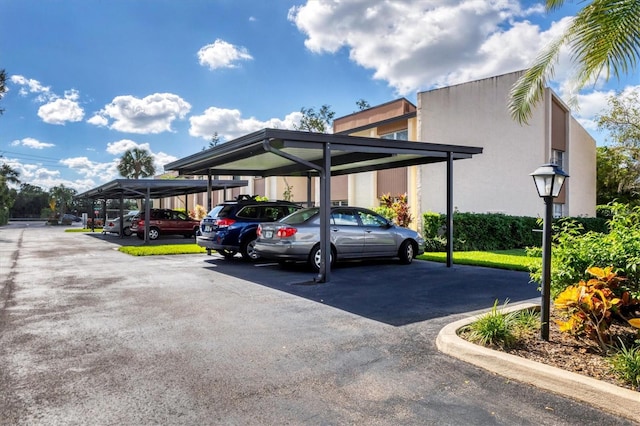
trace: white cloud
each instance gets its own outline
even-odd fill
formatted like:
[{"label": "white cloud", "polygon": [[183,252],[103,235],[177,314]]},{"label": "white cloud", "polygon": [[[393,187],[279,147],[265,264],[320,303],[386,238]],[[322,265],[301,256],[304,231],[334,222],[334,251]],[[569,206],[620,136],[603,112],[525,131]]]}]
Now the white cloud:
[{"label": "white cloud", "polygon": [[458,83],[526,68],[549,35],[527,22],[516,23],[530,15],[544,12],[541,5],[525,10],[516,0],[474,1],[449,0],[437,2],[430,0],[417,0],[410,2],[376,2],[364,1],[338,2],[330,0],[315,0],[290,9],[289,18],[307,37],[304,45],[314,53],[335,53],[343,48],[348,49],[351,61],[374,71],[374,78],[386,81],[402,95],[422,89]]},{"label": "white cloud", "polygon": [[36,139],[32,138],[25,138],[20,140],[15,140],[10,144],[13,146],[23,146],[35,149],[42,149],[56,146],[52,143],[41,142]]},{"label": "white cloud", "polygon": [[48,103],[41,106],[38,110],[38,116],[45,122],[50,124],[63,125],[67,122],[77,122],[82,120],[84,116],[84,110],[79,106],[78,102],[72,99],[65,98],[63,99],[56,99]]},{"label": "white cloud", "polygon": [[[148,151],[154,160],[154,165],[156,169],[156,174],[160,174],[164,173],[164,165],[179,159],[176,157],[162,152],[154,153],[151,149],[149,143],[140,143],[127,139],[123,139],[115,142],[108,143],[106,151],[111,154],[118,157],[115,161],[116,167],[121,157],[128,149],[139,148]],[[114,178],[120,177],[116,169]]]},{"label": "white cloud", "polygon": [[9,80],[14,84],[20,86],[19,93],[22,96],[26,96],[29,94],[36,94],[37,96],[36,100],[39,102],[44,102],[50,98],[52,94],[49,86],[44,86],[38,81],[33,79],[29,79],[21,75],[12,75]]},{"label": "white cloud", "polygon": [[150,150],[149,143],[140,144],[134,141],[127,139],[123,139],[115,142],[108,143],[106,151],[113,155],[121,155],[125,152],[130,149],[137,148],[145,149],[146,150]]},{"label": "white cloud", "polygon": [[251,60],[254,58],[249,54],[247,49],[241,46],[235,46],[223,40],[218,39],[213,43],[202,47],[198,52],[199,63],[204,66],[206,66],[213,70],[220,68],[233,68],[238,66],[238,62],[241,61]]},{"label": "white cloud", "polygon": [[253,117],[247,118],[243,118],[240,111],[236,109],[225,109],[214,107],[209,107],[202,115],[189,117],[190,124],[189,135],[209,140],[216,132],[227,141],[264,128],[274,128],[291,129],[300,122],[301,112],[295,112],[287,115],[284,120],[273,118],[266,121],[262,121]]},{"label": "white cloud", "polygon": [[61,160],[61,163],[86,178],[96,178],[100,181],[105,182],[115,179],[118,175],[117,168],[117,161],[115,161],[104,163],[95,162],[90,160],[86,157],[74,157]]},{"label": "white cloud", "polygon": [[102,116],[97,113],[89,119],[88,118],[87,123],[98,126],[99,127],[105,127],[109,124],[109,120],[105,117]]},{"label": "white cloud", "polygon": [[171,125],[177,119],[183,119],[191,109],[191,105],[175,94],[165,93],[156,93],[140,99],[130,95],[119,96],[88,120],[90,124],[101,126],[107,126],[112,129],[123,132],[142,134],[154,134],[172,130]]}]

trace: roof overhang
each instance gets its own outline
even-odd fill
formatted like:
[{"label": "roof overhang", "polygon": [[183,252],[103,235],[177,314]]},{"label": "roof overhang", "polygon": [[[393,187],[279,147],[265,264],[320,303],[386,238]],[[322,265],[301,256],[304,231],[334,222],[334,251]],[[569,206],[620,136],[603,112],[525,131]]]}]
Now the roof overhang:
[{"label": "roof overhang", "polygon": [[181,175],[207,175],[213,173],[217,175],[272,176],[318,176],[323,163],[323,152],[326,146],[331,151],[331,175],[341,175],[360,172],[447,161],[448,155],[452,155],[454,160],[470,158],[475,154],[482,154],[482,148],[478,147],[415,142],[307,132],[276,129],[263,129],[165,165],[165,169],[176,171]]}]

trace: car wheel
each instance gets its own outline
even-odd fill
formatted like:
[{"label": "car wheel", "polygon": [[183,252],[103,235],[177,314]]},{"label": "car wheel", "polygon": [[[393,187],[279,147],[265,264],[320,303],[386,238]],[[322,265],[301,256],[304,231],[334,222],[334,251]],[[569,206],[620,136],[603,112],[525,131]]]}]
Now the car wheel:
[{"label": "car wheel", "polygon": [[400,264],[408,264],[412,263],[412,261],[415,255],[415,249],[413,244],[410,240],[406,240],[401,244],[398,255],[400,259]]},{"label": "car wheel", "polygon": [[[319,243],[311,250],[309,259],[309,263],[314,270],[314,271],[318,272],[320,269],[321,258],[322,256]],[[335,263],[335,252],[332,246],[330,257],[330,267],[333,267]]]},{"label": "car wheel", "polygon": [[132,231],[131,231],[130,227],[125,227],[123,230],[123,234],[128,237],[132,235]]},{"label": "car wheel", "polygon": [[260,256],[255,250],[255,246],[256,240],[255,238],[251,239],[248,238],[243,241],[240,248],[240,252],[244,260],[253,261],[259,260]]},{"label": "car wheel", "polygon": [[155,240],[159,237],[160,233],[158,229],[156,228],[150,228],[149,231],[149,239],[151,240]]},{"label": "car wheel", "polygon": [[224,258],[229,259],[233,258],[237,252],[232,250],[222,249],[220,249],[216,251],[224,257]]},{"label": "car wheel", "polygon": [[143,238],[144,240],[144,233],[137,233],[137,237],[142,240]]}]

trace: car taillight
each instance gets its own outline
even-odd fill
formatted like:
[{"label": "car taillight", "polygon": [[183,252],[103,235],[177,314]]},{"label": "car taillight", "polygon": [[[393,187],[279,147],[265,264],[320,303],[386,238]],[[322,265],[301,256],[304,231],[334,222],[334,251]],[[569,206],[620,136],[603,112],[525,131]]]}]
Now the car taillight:
[{"label": "car taillight", "polygon": [[258,225],[258,227],[256,233],[258,237],[261,237],[262,235],[262,230],[261,225]]},{"label": "car taillight", "polygon": [[220,228],[228,227],[235,223],[235,220],[226,218],[222,219],[218,219],[216,222],[216,225]]},{"label": "car taillight", "polygon": [[116,226],[115,225],[113,222],[109,222],[107,226],[112,227]]},{"label": "car taillight", "polygon": [[297,229],[292,227],[285,226],[279,228],[276,234],[277,237],[282,238],[290,237],[294,235],[297,231]]}]

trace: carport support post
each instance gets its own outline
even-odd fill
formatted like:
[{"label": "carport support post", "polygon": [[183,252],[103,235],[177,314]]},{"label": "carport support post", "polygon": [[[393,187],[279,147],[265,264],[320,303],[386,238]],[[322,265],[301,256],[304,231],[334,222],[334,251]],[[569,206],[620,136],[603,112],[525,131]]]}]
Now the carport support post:
[{"label": "carport support post", "polygon": [[323,167],[320,171],[320,238],[321,260],[319,272],[314,281],[320,283],[324,283],[330,281],[331,260],[330,223],[330,213],[331,209],[330,200],[331,160],[331,156],[330,143],[326,142],[323,146]]},{"label": "carport support post", "polygon": [[124,197],[122,193],[120,194],[119,203],[119,218],[120,216],[119,225],[119,238],[124,238],[123,232],[124,228],[123,218],[124,214],[124,204],[123,206],[124,201]]},{"label": "carport support post", "polygon": [[207,214],[212,208],[212,175],[210,170],[208,170],[207,173],[208,182],[207,187]]},{"label": "carport support post", "polygon": [[150,212],[150,187],[151,186],[147,185],[147,188],[145,200],[145,210],[144,233],[144,240],[145,244],[150,242],[149,241],[149,234]]},{"label": "carport support post", "polygon": [[453,263],[453,158],[451,150],[447,154],[447,165],[446,169],[447,175],[447,218],[446,222],[447,244],[447,256],[446,263],[447,267],[452,267]]}]

